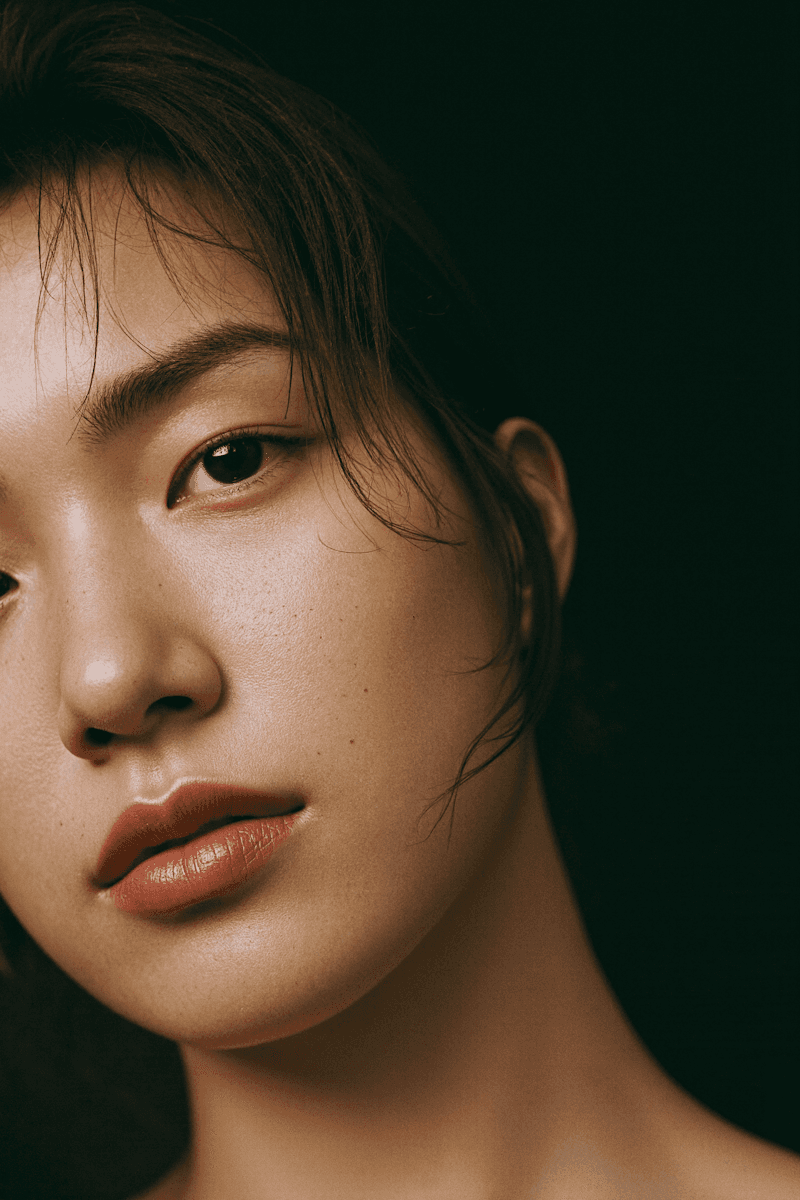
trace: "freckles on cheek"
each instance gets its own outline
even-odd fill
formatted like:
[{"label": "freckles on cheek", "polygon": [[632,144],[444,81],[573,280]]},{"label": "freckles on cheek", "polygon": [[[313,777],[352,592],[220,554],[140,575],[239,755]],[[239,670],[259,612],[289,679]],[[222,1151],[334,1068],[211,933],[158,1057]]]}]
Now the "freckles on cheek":
[{"label": "freckles on cheek", "polygon": [[[468,744],[485,722],[492,672],[471,673],[496,650],[497,614],[489,598],[483,566],[474,548],[418,544],[389,531],[341,490],[322,496],[314,479],[266,530],[251,525],[244,539],[229,546],[209,594],[214,621],[223,636],[238,743],[263,747],[271,769],[307,774],[310,786],[330,785],[324,774],[343,772],[342,787],[380,780],[397,771],[419,795],[448,785]],[[336,502],[343,494],[354,513]]]},{"label": "freckles on cheek", "polygon": [[[296,648],[295,679],[318,723],[324,711],[326,729],[367,751],[369,742],[381,745],[410,737],[415,748],[440,737],[443,723],[451,727],[461,752],[464,738],[475,733],[475,700],[485,692],[487,678],[467,673],[492,655],[494,629],[475,582],[450,547],[425,551],[405,542],[391,559],[375,554],[370,565],[336,562],[329,567],[320,601],[304,615],[304,631],[290,641],[289,654]],[[467,729],[459,729],[459,713],[466,701],[468,711],[463,714]]]}]

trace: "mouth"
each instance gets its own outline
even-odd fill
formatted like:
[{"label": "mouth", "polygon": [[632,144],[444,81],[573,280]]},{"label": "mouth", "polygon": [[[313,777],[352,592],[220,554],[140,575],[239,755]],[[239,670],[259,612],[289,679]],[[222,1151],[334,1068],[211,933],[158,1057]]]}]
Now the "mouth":
[{"label": "mouth", "polygon": [[228,825],[239,827],[244,823],[267,819],[285,818],[300,811],[304,806],[296,796],[277,795],[240,787],[194,780],[176,787],[161,801],[154,803],[137,803],[126,809],[112,827],[101,850],[92,881],[95,887],[102,890],[112,888],[147,860],[197,841]]},{"label": "mouth", "polygon": [[191,833],[185,836],[168,839],[142,849],[118,877],[102,885],[108,887],[112,886],[142,863],[166,851],[183,846],[210,833],[227,825],[245,820],[256,819],[259,814],[249,813],[231,814],[222,817],[207,821]]}]

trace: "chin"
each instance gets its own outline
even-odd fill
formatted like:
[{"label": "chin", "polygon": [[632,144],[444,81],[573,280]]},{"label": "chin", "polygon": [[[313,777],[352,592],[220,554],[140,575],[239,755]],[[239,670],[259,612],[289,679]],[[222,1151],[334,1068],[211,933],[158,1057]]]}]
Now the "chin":
[{"label": "chin", "polygon": [[244,920],[234,932],[229,923],[216,921],[213,928],[195,929],[190,943],[180,952],[142,962],[135,974],[103,971],[103,978],[85,979],[82,985],[123,1017],[176,1043],[202,1050],[238,1050],[263,1045],[304,1033],[336,1017],[363,1000],[403,963],[440,917],[438,909],[417,925],[397,932],[365,927],[349,931],[349,941],[334,929],[326,938],[311,936],[304,940],[296,923],[265,936],[265,930]]}]

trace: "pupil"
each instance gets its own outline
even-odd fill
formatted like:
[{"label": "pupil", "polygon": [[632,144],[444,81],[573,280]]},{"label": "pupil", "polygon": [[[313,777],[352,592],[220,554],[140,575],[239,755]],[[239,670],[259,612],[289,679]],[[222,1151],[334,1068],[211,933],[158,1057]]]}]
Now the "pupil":
[{"label": "pupil", "polygon": [[203,467],[214,480],[223,484],[235,483],[248,478],[257,472],[262,464],[264,455],[263,446],[257,438],[245,437],[207,451],[203,458]]}]

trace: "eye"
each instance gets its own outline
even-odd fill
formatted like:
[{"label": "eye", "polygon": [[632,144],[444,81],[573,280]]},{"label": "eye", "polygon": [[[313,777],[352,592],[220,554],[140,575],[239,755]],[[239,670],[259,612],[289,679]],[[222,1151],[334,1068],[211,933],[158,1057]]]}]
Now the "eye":
[{"label": "eye", "polygon": [[216,439],[198,451],[180,468],[170,492],[169,503],[173,505],[195,495],[246,491],[251,486],[286,465],[300,447],[307,445],[310,439],[297,437],[281,437],[248,430],[240,430]]},{"label": "eye", "polygon": [[203,468],[212,479],[222,484],[231,484],[240,482],[253,476],[262,468],[266,454],[266,449],[261,440],[253,436],[239,438],[207,450],[201,460]]}]

